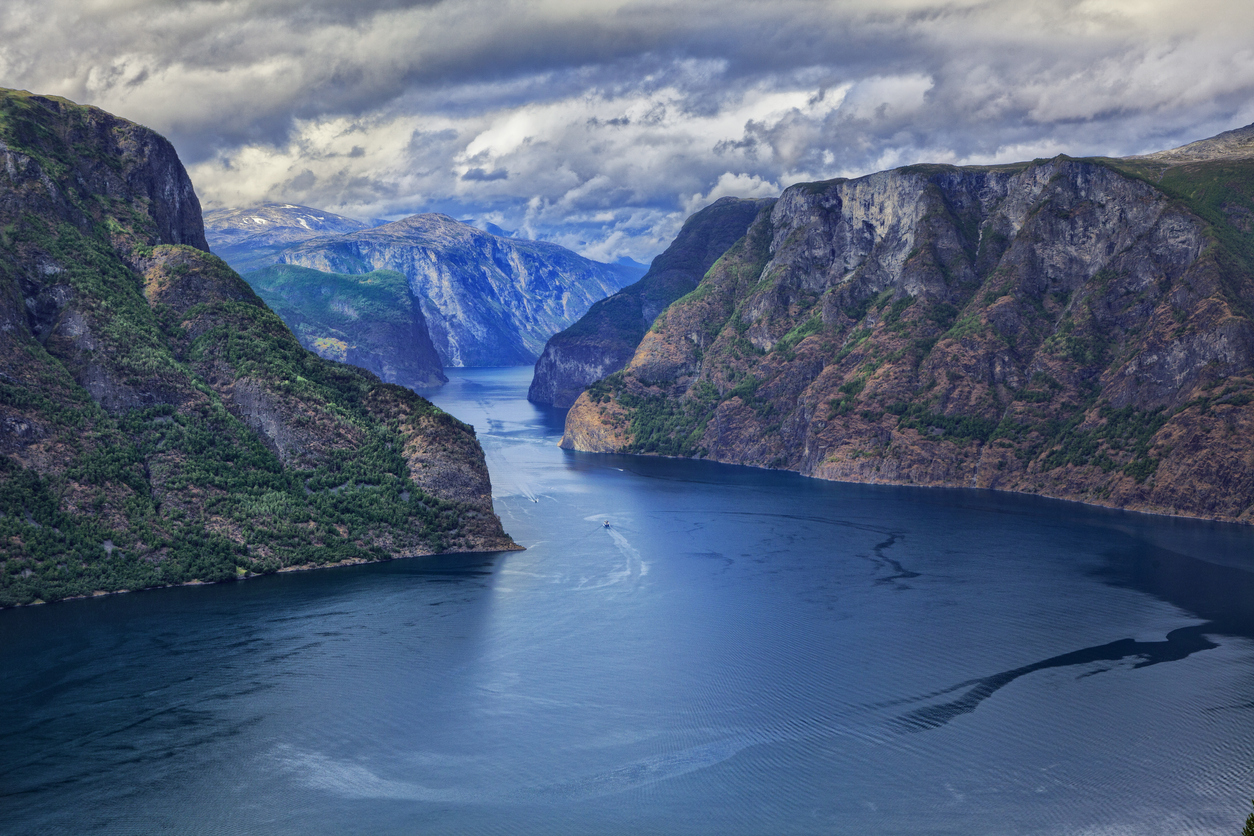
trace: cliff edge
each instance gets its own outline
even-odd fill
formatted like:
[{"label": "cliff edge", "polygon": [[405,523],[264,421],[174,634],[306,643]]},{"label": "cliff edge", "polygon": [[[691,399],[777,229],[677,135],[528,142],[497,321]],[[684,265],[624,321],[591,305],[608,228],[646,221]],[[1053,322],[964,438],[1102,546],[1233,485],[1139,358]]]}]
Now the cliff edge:
[{"label": "cliff edge", "polygon": [[234,271],[207,250],[198,199],[171,145],[156,133],[93,108],[18,91],[0,91],[0,566],[0,606],[125,589],[224,579],[291,568],[440,552],[514,549],[493,511],[487,471],[473,430],[409,391],[309,353]]},{"label": "cliff edge", "polygon": [[792,470],[824,479],[1013,490],[1137,510],[1254,523],[1254,165],[1245,129],[1171,153],[1119,160],[1066,158],[992,167],[913,166],[859,178],[792,186],[719,261],[696,289],[661,313],[624,370],[590,387],[569,412],[563,447],[694,457]]},{"label": "cliff edge", "polygon": [[569,408],[585,387],[625,366],[648,328],[663,309],[693,289],[721,254],[744,235],[756,214],[773,200],[724,197],[688,218],[672,244],[655,259],[642,279],[595,304],[573,325],[549,338],[537,363],[527,398],[533,402]]}]

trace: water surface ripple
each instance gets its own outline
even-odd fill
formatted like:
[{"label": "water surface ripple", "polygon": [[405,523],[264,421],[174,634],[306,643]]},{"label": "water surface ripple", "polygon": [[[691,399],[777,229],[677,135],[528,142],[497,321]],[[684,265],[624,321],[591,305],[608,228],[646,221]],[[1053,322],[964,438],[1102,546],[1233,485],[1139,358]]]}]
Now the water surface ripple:
[{"label": "water surface ripple", "polygon": [[831,484],[781,473],[694,462],[569,453],[556,448],[563,414],[525,403],[529,369],[455,370],[435,401],[477,428],[492,472],[497,510],[525,553],[439,557],[258,579],[244,583],[153,591],[0,613],[0,833],[463,834],[1221,834],[1238,833],[1254,789],[1254,532],[1249,528],[1153,517],[989,492]]}]

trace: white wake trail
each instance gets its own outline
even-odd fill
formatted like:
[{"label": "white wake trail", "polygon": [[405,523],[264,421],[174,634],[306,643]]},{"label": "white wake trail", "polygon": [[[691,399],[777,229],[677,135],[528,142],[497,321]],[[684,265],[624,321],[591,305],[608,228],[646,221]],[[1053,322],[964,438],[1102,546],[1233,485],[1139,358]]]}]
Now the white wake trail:
[{"label": "white wake trail", "polygon": [[579,584],[579,589],[598,589],[634,580],[638,580],[648,573],[649,563],[643,560],[638,550],[634,547],[621,530],[612,524],[606,525],[609,521],[600,515],[585,516],[586,521],[599,523],[603,531],[607,534],[622,558],[622,563],[596,582],[589,578]]}]

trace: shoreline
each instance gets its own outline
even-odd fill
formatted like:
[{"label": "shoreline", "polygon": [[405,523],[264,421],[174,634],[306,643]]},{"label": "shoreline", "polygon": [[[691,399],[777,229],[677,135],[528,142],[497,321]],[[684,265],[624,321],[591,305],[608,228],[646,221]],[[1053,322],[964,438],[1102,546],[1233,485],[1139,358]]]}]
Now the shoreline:
[{"label": "shoreline", "polygon": [[204,581],[196,579],[184,582],[145,587],[134,589],[100,590],[89,594],[69,596],[52,601],[36,600],[29,603],[22,603],[0,607],[0,611],[86,600],[124,594],[188,587],[238,583],[257,578],[296,572],[312,571],[362,565],[387,563],[395,561],[450,555],[473,554],[501,554],[527,550],[516,543],[515,547],[495,550],[464,550],[422,554],[400,555],[379,559],[352,558],[325,564],[306,564],[283,567],[274,572],[260,573],[247,572],[228,579],[217,581]]},{"label": "shoreline", "polygon": [[828,477],[804,473],[798,470],[727,461],[715,458],[701,458],[682,456],[671,456],[653,453],[630,453],[618,451],[589,451],[567,448],[561,448],[573,453],[600,455],[610,455],[698,462],[708,462],[728,466],[794,474],[803,478],[832,483],[855,485],[876,485],[913,488],[973,491],[1032,497],[1142,515],[1246,527],[1254,527],[1254,516],[1249,521],[1245,520],[1214,516],[1205,516],[1162,510],[1153,510],[1014,489],[951,484],[926,484],[888,480],[846,479]]}]

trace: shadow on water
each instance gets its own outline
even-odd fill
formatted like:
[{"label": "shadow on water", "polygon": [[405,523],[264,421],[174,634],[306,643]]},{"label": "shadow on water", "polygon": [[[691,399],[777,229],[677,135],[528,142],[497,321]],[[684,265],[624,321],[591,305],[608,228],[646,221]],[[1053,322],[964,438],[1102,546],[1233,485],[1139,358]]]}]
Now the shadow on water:
[{"label": "shadow on water", "polygon": [[1218,647],[1204,635],[1215,630],[1211,622],[1171,631],[1162,642],[1147,642],[1125,639],[1060,655],[1012,670],[960,683],[931,696],[937,696],[967,688],[971,689],[958,699],[914,710],[897,719],[896,726],[905,731],[923,731],[937,728],[964,714],[972,712],[985,700],[1020,677],[1042,670],[1082,665],[1103,661],[1114,662],[1136,657],[1142,659],[1134,667],[1139,668],[1161,663],[1182,660],[1193,653]]},{"label": "shadow on water", "polygon": [[1106,553],[1106,562],[1096,573],[1098,578],[1111,585],[1140,591],[1181,608],[1207,621],[1208,632],[1254,639],[1254,571],[1214,562],[1142,542],[1137,542]]},{"label": "shadow on water", "polygon": [[906,569],[899,561],[887,556],[886,551],[893,546],[901,535],[897,533],[891,533],[888,538],[874,546],[875,561],[890,568],[894,574],[876,579],[876,584],[894,584],[900,589],[910,588],[901,581],[921,577],[921,573]]},{"label": "shadow on water", "polygon": [[[424,654],[457,658],[481,635],[491,607],[490,587],[504,553],[470,553],[441,555],[278,575],[197,587],[179,587],[5,611],[0,646],[0,719],[0,799],[30,796],[73,782],[89,787],[120,769],[133,769],[174,752],[187,756],[195,747],[210,750],[262,721],[252,695],[281,691],[295,683],[337,674],[330,649],[351,632],[367,632],[378,645],[388,633],[403,641],[420,636]],[[133,752],[120,764],[113,759],[119,746]],[[343,683],[348,690],[358,686],[351,678]],[[378,580],[387,576],[386,595]]]},{"label": "shadow on water", "polygon": [[[959,699],[913,710],[895,721],[902,731],[923,731],[939,728],[955,718],[974,711],[980,703],[1019,678],[1038,671],[1139,658],[1134,669],[1182,660],[1195,653],[1219,647],[1207,635],[1223,635],[1254,638],[1254,572],[1176,552],[1128,537],[1134,541],[1106,552],[1104,565],[1095,572],[1098,578],[1111,585],[1147,593],[1203,619],[1204,623],[1170,631],[1162,642],[1123,639],[1066,653],[986,677],[965,681],[921,699],[930,699],[969,688]],[[1082,676],[1103,672],[1097,669]]]},{"label": "shadow on water", "polygon": [[559,436],[564,434],[566,417],[569,409],[544,406],[528,402],[534,411],[536,422],[542,427],[545,434],[551,436]]}]

